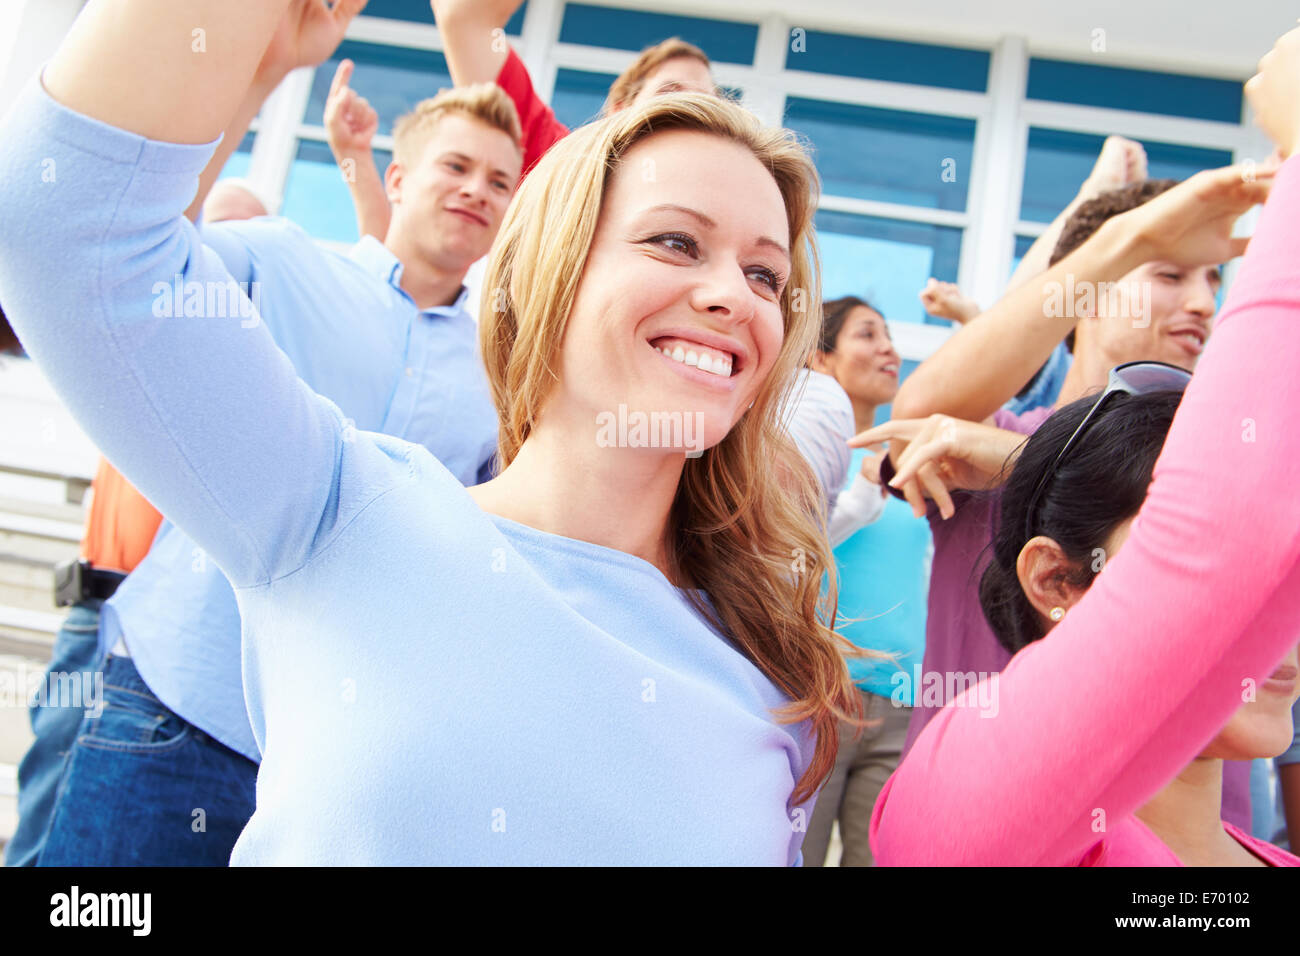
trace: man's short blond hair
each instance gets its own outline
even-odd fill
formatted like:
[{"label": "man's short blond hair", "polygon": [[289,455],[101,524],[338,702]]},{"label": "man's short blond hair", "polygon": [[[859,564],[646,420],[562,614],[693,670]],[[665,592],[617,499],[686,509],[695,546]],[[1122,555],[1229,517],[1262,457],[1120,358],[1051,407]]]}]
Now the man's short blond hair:
[{"label": "man's short blond hair", "polygon": [[416,162],[440,119],[450,113],[459,113],[480,121],[507,134],[516,147],[522,151],[520,122],[514,103],[506,93],[494,83],[482,83],[440,91],[435,97],[421,101],[414,109],[397,120],[393,128],[394,158],[405,165]]}]

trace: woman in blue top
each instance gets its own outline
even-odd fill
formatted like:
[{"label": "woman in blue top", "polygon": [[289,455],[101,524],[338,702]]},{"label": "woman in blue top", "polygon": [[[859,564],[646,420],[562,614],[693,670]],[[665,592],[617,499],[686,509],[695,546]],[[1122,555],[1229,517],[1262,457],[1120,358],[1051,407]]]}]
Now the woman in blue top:
[{"label": "woman in blue top", "polygon": [[[837,718],[856,711],[838,640],[819,616],[820,577],[830,561],[810,471],[780,431],[778,401],[815,342],[820,311],[812,264],[816,178],[809,159],[786,132],[761,128],[746,111],[706,96],[668,96],[570,135],[529,176],[502,226],[484,285],[481,339],[501,421],[501,474],[467,491],[423,447],[348,428],[340,410],[304,386],[258,322],[158,315],[151,290],[158,281],[224,285],[229,277],[181,213],[289,0],[202,0],[168,4],[91,1],[45,73],[14,105],[1,132],[0,292],[20,337],[90,434],[125,475],[216,560],[235,586],[244,623],[243,680],[261,760],[255,814],[235,846],[232,863],[797,863],[812,795],[834,761]],[[321,0],[294,0],[295,17],[333,16]],[[202,24],[206,56],[192,51],[193,24]]]}]

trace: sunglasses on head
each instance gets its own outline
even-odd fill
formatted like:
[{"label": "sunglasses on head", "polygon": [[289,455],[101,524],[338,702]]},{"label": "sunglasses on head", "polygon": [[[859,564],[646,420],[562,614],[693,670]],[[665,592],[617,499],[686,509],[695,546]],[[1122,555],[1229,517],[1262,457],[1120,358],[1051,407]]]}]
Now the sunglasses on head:
[{"label": "sunglasses on head", "polygon": [[1120,393],[1136,396],[1167,390],[1184,391],[1192,374],[1176,366],[1154,361],[1127,362],[1110,370],[1106,386],[1056,457],[1052,465],[1041,477],[1030,500],[1026,515],[1025,542],[1033,537],[1033,525],[1038,506],[1047,486],[1072,450],[1079,444],[1090,425],[1100,418],[1103,409],[1112,396]]}]

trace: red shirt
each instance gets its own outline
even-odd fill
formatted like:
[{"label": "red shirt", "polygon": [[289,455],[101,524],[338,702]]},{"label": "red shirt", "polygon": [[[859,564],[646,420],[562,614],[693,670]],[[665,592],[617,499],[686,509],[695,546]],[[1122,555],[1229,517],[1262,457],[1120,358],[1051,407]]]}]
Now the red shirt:
[{"label": "red shirt", "polygon": [[519,115],[523,140],[523,176],[527,174],[551,147],[570,132],[569,128],[557,120],[552,109],[537,96],[526,68],[512,48],[496,80],[498,86],[510,96]]}]

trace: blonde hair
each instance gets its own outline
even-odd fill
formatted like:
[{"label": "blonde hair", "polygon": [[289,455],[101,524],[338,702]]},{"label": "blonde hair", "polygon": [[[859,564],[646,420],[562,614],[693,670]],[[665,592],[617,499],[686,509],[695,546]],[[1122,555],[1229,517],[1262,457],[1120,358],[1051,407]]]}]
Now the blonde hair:
[{"label": "blonde hair", "polygon": [[[743,108],[703,94],[673,94],[585,126],[555,145],[528,176],[507,213],[485,273],[479,337],[500,426],[499,450],[502,466],[509,465],[529,436],[557,377],[559,354],[612,172],[632,145],[665,129],[699,131],[744,145],[770,171],[782,194],[788,221],[792,269],[780,301],[785,335],[773,368],[751,407],[721,442],[685,464],[668,521],[669,560],[680,578],[708,595],[708,601],[687,590],[690,602],[793,701],[776,713],[783,722],[811,721],[816,734],[815,755],[794,790],[795,804],[812,795],[834,766],[840,719],[857,719],[862,711],[842,655],[852,647],[832,630],[835,612],[834,562],[824,528],[813,519],[826,507],[811,470],[786,433],[780,416],[792,382],[817,342],[821,318],[813,224],[819,181],[806,151],[788,131],[765,128]],[[821,585],[824,570],[830,574],[830,589],[823,607]]]},{"label": "blonde hair", "polygon": [[394,157],[397,161],[408,165],[417,160],[438,122],[448,113],[461,113],[507,134],[516,147],[521,149],[521,125],[514,103],[506,93],[493,82],[441,90],[436,96],[420,101],[411,112],[399,118],[393,125]]},{"label": "blonde hair", "polygon": [[664,63],[674,58],[689,57],[698,60],[711,70],[711,63],[707,55],[698,47],[677,37],[672,37],[641,51],[637,58],[611,85],[602,111],[607,114],[628,106],[641,90],[648,76]]}]

